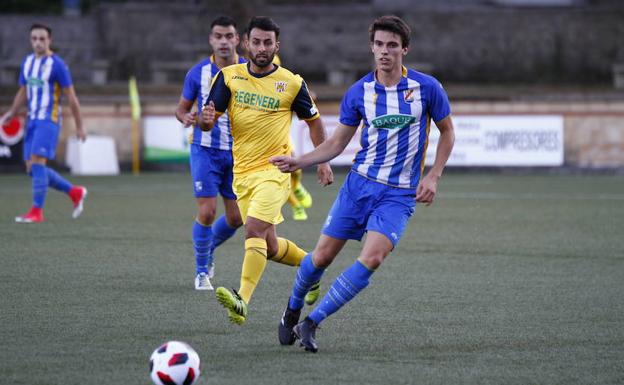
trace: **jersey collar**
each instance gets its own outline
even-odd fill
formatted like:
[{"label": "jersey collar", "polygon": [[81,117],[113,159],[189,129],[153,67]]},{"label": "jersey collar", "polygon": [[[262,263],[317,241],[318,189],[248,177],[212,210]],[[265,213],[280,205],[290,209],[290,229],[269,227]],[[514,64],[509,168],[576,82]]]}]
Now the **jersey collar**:
[{"label": "jersey collar", "polygon": [[[216,66],[216,58],[214,54],[214,53],[210,55],[209,59],[211,64],[215,64]],[[238,54],[239,53],[235,53],[235,59],[234,64],[239,64],[240,58]]]},{"label": "jersey collar", "polygon": [[[386,87],[384,86],[380,83],[379,82],[377,78],[377,69],[375,69],[372,73],[374,82],[385,88],[392,88],[398,86],[398,84],[400,84],[402,80],[398,81],[400,82],[396,85],[392,87]],[[402,78],[403,78],[407,77],[408,73],[408,71],[406,67],[404,66],[402,66]]]},{"label": "jersey collar", "polygon": [[279,67],[279,65],[273,63],[274,67],[272,70],[266,73],[260,74],[255,73],[251,71],[250,67],[251,61],[247,62],[247,70],[250,75],[255,77],[256,78],[262,78],[267,76],[275,72]]}]

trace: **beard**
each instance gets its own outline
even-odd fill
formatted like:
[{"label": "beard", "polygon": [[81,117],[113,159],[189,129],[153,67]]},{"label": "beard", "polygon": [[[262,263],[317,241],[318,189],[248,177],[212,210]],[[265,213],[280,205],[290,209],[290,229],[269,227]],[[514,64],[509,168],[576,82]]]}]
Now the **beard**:
[{"label": "beard", "polygon": [[249,58],[257,67],[264,68],[265,68],[272,64],[275,54],[275,52],[273,52],[269,54],[264,54],[267,56],[262,56],[258,57],[258,55],[253,56],[250,52]]}]

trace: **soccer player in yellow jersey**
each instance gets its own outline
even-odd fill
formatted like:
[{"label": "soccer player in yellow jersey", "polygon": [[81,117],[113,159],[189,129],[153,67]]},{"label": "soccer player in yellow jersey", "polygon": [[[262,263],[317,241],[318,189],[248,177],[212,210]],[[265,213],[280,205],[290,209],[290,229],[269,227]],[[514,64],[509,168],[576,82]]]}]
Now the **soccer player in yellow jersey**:
[{"label": "soccer player in yellow jersey", "polygon": [[[249,24],[247,46],[250,63],[227,66],[218,73],[200,117],[200,127],[204,130],[210,130],[220,115],[227,111],[230,122],[233,140],[234,172],[233,187],[246,231],[245,251],[239,291],[230,291],[223,287],[216,288],[217,299],[228,310],[230,321],[243,325],[247,316],[247,306],[266,266],[267,259],[293,266],[298,266],[306,253],[291,241],[277,237],[275,226],[282,221],[281,208],[288,198],[290,191],[290,176],[282,173],[268,161],[271,157],[291,154],[290,126],[293,111],[308,124],[312,141],[316,147],[325,140],[325,130],[316,107],[302,78],[271,62],[279,48],[279,27],[269,17],[253,17]],[[318,165],[318,179],[321,184],[327,185],[333,182],[333,175],[328,163]]]},{"label": "soccer player in yellow jersey", "polygon": [[[290,194],[288,198],[288,202],[291,207],[294,220],[300,221],[304,221],[308,219],[306,209],[311,207],[313,202],[312,198],[310,194],[301,182],[303,174],[301,169],[300,169],[291,173],[291,187]],[[273,59],[272,63],[280,66],[282,65],[280,57],[276,54]],[[246,32],[243,38],[243,44],[246,48],[247,41],[248,41]],[[311,97],[314,101],[316,99],[312,91],[308,90]],[[319,288],[314,287],[311,292]]]}]

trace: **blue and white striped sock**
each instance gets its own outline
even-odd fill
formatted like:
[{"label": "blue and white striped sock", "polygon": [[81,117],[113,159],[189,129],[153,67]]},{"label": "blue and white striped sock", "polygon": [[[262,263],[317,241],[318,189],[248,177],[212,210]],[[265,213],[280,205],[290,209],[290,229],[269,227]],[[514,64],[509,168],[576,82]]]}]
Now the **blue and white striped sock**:
[{"label": "blue and white striped sock", "polygon": [[237,228],[230,227],[226,220],[225,215],[222,215],[215,221],[212,227],[213,237],[213,250],[235,234]]},{"label": "blue and white striped sock", "polygon": [[303,308],[305,295],[306,295],[315,282],[319,281],[325,270],[324,268],[316,268],[313,263],[311,254],[309,252],[301,261],[293,286],[293,290],[289,302],[289,308],[293,310],[298,310]]},{"label": "blue and white striped sock", "polygon": [[48,185],[53,188],[57,190],[68,194],[72,187],[74,186],[54,170],[46,166],[47,175],[48,179]]},{"label": "blue and white striped sock", "polygon": [[193,227],[192,234],[196,260],[196,274],[208,272],[208,267],[212,262],[212,257],[210,254],[210,250],[213,238],[211,226],[205,226],[196,221],[195,220]]},{"label": "blue and white striped sock", "polygon": [[371,271],[358,260],[355,263],[345,270],[333,283],[324,297],[311,313],[308,317],[314,321],[318,325],[326,318],[340,309],[344,305],[353,298],[368,285],[370,276],[375,272]]},{"label": "blue and white striped sock", "polygon": [[32,187],[33,206],[39,208],[43,208],[45,201],[47,192],[48,182],[48,176],[46,170],[46,166],[41,164],[34,163],[31,167]]}]

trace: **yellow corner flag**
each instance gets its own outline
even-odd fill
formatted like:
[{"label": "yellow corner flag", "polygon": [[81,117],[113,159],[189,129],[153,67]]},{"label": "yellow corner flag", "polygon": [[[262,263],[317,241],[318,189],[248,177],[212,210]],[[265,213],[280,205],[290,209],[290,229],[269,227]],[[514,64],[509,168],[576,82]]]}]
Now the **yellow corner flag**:
[{"label": "yellow corner flag", "polygon": [[129,97],[130,101],[132,118],[135,120],[139,120],[141,115],[141,109],[138,90],[136,79],[133,75],[129,80]]},{"label": "yellow corner flag", "polygon": [[133,174],[138,175],[140,168],[139,158],[140,148],[140,141],[139,122],[141,115],[141,109],[136,79],[133,75],[129,80],[129,98],[131,110],[132,122],[132,168]]}]

